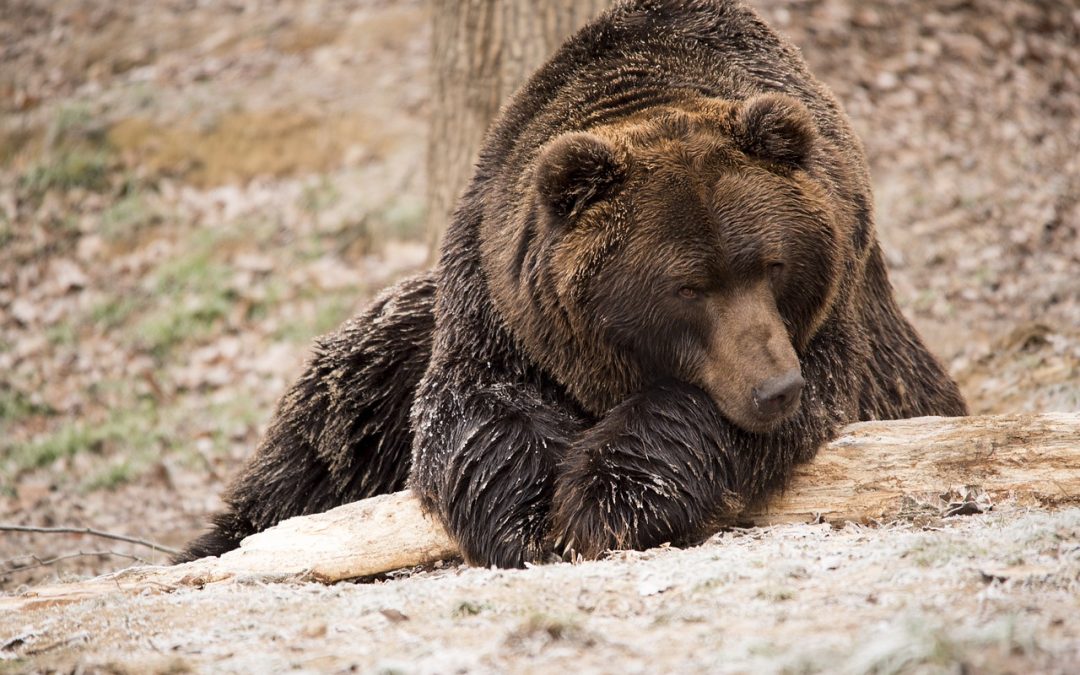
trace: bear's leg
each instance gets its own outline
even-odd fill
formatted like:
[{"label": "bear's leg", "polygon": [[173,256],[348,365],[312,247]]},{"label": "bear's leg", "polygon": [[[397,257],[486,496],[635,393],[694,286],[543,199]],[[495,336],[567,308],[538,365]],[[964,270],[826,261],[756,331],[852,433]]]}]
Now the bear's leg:
[{"label": "bear's leg", "polygon": [[575,419],[541,397],[533,386],[510,382],[510,378],[492,379],[491,363],[479,365],[468,362],[443,370],[435,367],[421,383],[414,415],[416,432],[413,473],[409,483],[427,510],[438,516],[470,565],[512,567],[542,560],[549,549],[545,546],[554,474],[554,460],[581,426]]},{"label": "bear's leg", "polygon": [[937,358],[927,349],[916,331],[903,315],[896,303],[888,281],[880,249],[874,249],[867,265],[865,299],[861,309],[869,343],[869,364],[860,394],[859,420],[898,419],[925,416],[964,416],[968,414],[967,405],[957,385]]},{"label": "bear's leg", "polygon": [[595,558],[607,549],[644,549],[666,542],[688,542],[712,531],[719,515],[737,513],[745,501],[753,467],[741,461],[731,449],[739,446],[733,435],[739,433],[719,415],[712,400],[699,388],[670,380],[653,386],[612,409],[601,421],[577,438],[557,466],[552,535],[555,550]]},{"label": "bear's leg", "polygon": [[412,432],[409,417],[416,389],[430,359],[435,283],[430,273],[404,280],[383,293],[365,312],[316,342],[314,353],[300,378],[282,398],[268,432],[253,457],[234,480],[224,495],[227,508],[213,518],[214,529],[190,543],[176,561],[219,555],[238,546],[243,538],[293,516],[320,512],[342,504],[405,488],[411,461]]}]

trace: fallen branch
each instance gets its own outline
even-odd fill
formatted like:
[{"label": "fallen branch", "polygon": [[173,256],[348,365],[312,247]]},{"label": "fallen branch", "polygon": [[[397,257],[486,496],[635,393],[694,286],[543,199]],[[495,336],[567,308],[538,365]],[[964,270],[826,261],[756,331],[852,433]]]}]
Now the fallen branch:
[{"label": "fallen branch", "polygon": [[26,558],[34,562],[26,564],[0,568],[0,573],[6,574],[36,569],[53,565],[69,560],[85,557],[119,557],[142,564],[150,564],[144,559],[130,554],[107,550],[97,551],[80,551],[44,559],[32,554],[23,555],[5,562],[10,563],[21,558]]},{"label": "fallen branch", "polygon": [[[1010,500],[1023,505],[1055,506],[1080,503],[1080,413],[954,418],[931,418],[854,424],[825,448],[813,462],[799,468],[788,491],[762,509],[742,515],[739,521],[756,525],[818,521],[883,522],[902,518],[913,499],[935,498],[958,487],[992,501]],[[18,597],[0,597],[0,612],[73,602],[119,592],[159,592],[252,576],[262,580],[304,579],[328,582],[370,575],[453,557],[457,550],[440,525],[422,512],[416,499],[407,491],[342,506],[322,514],[295,518],[244,540],[240,548],[222,556],[175,566],[134,568],[81,582],[35,588]]]},{"label": "fallen branch", "polygon": [[147,540],[119,534],[88,528],[64,527],[43,527],[0,524],[0,531],[52,534],[80,534],[130,543],[150,548],[156,551],[167,553],[172,555],[179,554],[178,550]]}]

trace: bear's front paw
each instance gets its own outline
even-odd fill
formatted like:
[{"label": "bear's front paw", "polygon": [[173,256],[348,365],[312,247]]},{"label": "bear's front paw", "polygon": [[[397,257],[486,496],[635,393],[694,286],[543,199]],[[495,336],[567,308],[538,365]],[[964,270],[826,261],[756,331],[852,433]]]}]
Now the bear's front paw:
[{"label": "bear's front paw", "polygon": [[528,563],[540,563],[547,562],[552,552],[551,546],[540,533],[501,533],[492,537],[491,533],[471,532],[463,536],[456,537],[458,546],[465,561],[471,566],[509,568],[522,568]]},{"label": "bear's front paw", "polygon": [[737,470],[721,440],[722,423],[710,400],[700,389],[677,382],[661,382],[616,406],[601,421],[580,435],[564,453],[556,471],[551,540],[556,551],[595,558],[608,549],[644,549],[667,542],[689,542],[708,532],[719,514],[736,510],[740,504],[730,486]]},{"label": "bear's front paw", "polygon": [[647,465],[616,467],[619,451],[610,445],[585,452],[562,465],[557,480],[552,512],[551,547],[559,554],[595,559],[607,550],[644,549],[670,541],[679,533],[685,531],[688,510],[677,499],[678,490],[660,475],[650,472]]},{"label": "bear's front paw", "polygon": [[550,546],[553,551],[564,558],[572,559],[579,556],[588,559],[595,559],[607,551],[634,547],[624,543],[627,539],[627,528],[618,526],[609,520],[611,513],[603,514],[597,502],[585,501],[587,497],[563,500],[553,511],[553,525],[550,537]]}]

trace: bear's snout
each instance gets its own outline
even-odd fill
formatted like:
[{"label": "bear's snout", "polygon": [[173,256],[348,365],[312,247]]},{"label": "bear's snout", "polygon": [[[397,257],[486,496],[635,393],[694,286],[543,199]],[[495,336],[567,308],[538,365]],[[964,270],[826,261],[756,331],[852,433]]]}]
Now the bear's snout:
[{"label": "bear's snout", "polygon": [[797,410],[805,384],[800,362],[777,306],[770,286],[765,279],[729,293],[710,298],[708,315],[713,319],[709,352],[702,378],[704,386],[725,416],[744,430],[755,433],[768,433]]},{"label": "bear's snout", "polygon": [[798,404],[805,381],[799,368],[795,368],[781,375],[766,380],[752,389],[752,399],[758,414],[770,421],[784,416],[793,411]]}]

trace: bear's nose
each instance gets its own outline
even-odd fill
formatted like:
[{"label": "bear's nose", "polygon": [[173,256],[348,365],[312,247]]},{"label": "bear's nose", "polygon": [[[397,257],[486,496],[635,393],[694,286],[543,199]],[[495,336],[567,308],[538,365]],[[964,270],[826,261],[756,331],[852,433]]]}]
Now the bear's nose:
[{"label": "bear's nose", "polygon": [[774,418],[792,411],[799,400],[805,382],[798,367],[778,376],[771,378],[752,390],[753,400],[758,411],[763,417]]}]

